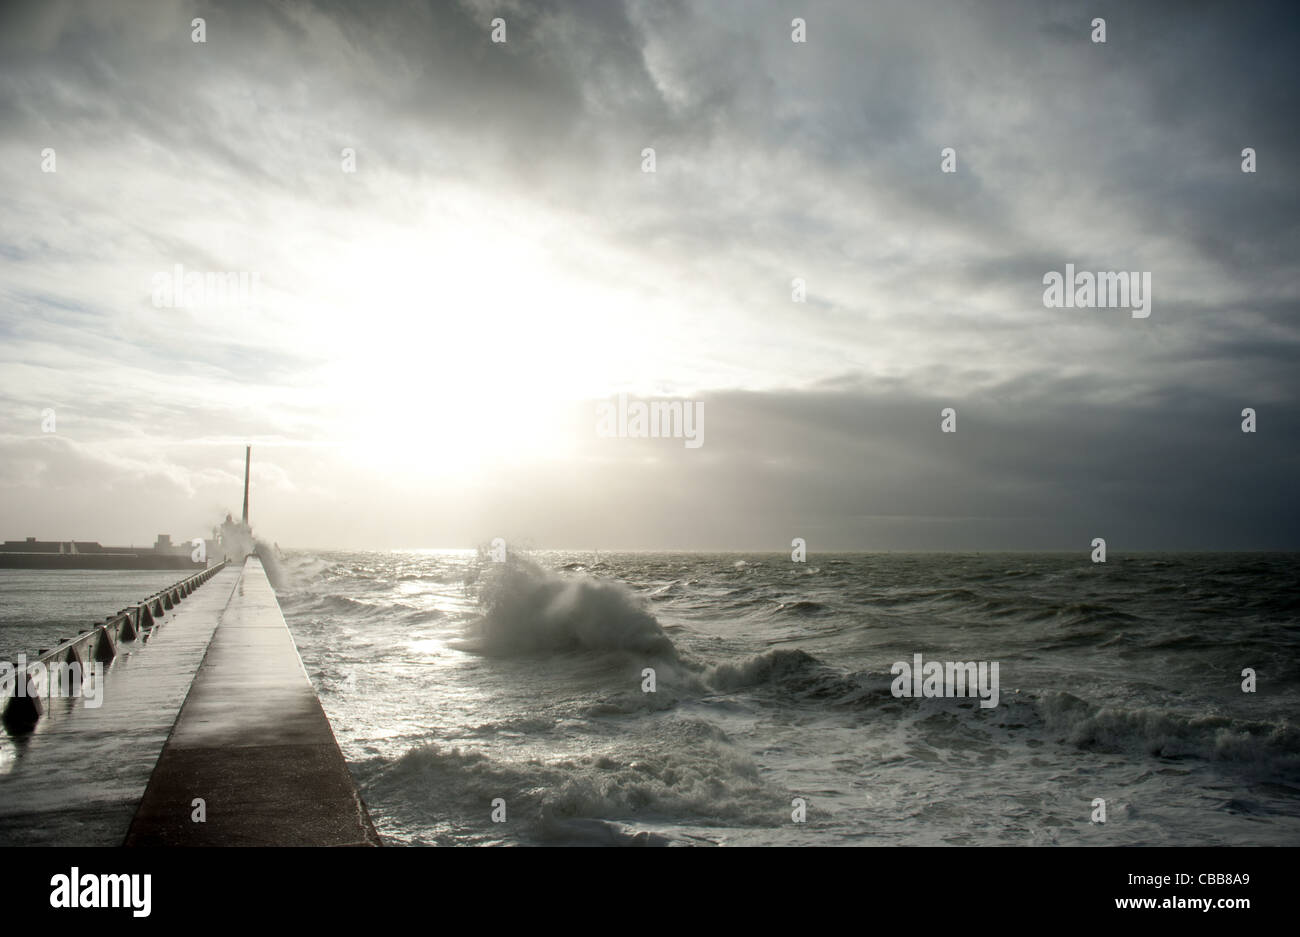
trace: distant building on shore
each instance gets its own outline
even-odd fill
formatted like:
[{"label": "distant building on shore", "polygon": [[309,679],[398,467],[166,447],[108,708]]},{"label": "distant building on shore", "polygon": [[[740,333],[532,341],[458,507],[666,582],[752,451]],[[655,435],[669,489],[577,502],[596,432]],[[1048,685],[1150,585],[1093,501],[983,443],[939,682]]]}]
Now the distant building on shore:
[{"label": "distant building on shore", "polygon": [[196,548],[188,543],[173,544],[169,534],[159,534],[152,547],[106,547],[95,541],[47,541],[28,536],[25,540],[7,540],[0,544],[0,568],[65,569],[202,569],[208,565],[207,558],[215,552],[217,545],[212,541],[206,541],[202,560],[197,562],[193,558]]}]

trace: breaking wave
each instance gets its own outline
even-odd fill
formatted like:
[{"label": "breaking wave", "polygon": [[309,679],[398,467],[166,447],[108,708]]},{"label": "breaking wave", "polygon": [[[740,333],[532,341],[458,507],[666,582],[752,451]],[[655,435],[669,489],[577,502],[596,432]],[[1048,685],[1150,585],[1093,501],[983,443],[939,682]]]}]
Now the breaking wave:
[{"label": "breaking wave", "polygon": [[536,841],[585,845],[669,845],[679,841],[699,842],[698,838],[667,835],[639,828],[639,824],[665,822],[726,826],[769,825],[782,821],[784,797],[768,788],[753,761],[736,748],[719,728],[699,720],[678,719],[663,727],[654,739],[643,739],[638,747],[555,761],[532,758],[518,761],[434,743],[414,747],[378,772],[367,784],[366,797],[385,801],[405,825],[426,828],[482,815],[495,798],[504,799],[512,832],[524,829],[526,838]]},{"label": "breaking wave", "polygon": [[677,650],[653,614],[645,609],[631,590],[619,582],[592,578],[585,575],[563,576],[521,556],[513,555],[490,572],[480,586],[481,617],[471,625],[461,647],[495,657],[571,651],[628,651],[677,662]]},{"label": "breaking wave", "polygon": [[1066,741],[1081,748],[1113,752],[1140,751],[1157,757],[1176,758],[1194,757],[1202,760],[1240,762],[1287,771],[1300,769],[1300,730],[1286,722],[1247,721],[1219,715],[1192,716],[1151,708],[1100,707],[1065,692],[1049,692],[1038,701],[1038,708],[1048,728],[1065,734]]}]

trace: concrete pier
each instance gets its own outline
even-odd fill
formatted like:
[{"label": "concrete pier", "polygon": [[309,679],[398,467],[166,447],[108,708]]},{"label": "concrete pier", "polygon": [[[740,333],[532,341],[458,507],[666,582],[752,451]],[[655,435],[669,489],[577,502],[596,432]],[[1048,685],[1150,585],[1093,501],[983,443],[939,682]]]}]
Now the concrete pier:
[{"label": "concrete pier", "polygon": [[41,689],[40,709],[31,729],[16,735],[0,734],[0,845],[120,845],[220,618],[242,576],[238,566],[209,570],[203,585],[169,611],[163,612],[161,592],[110,618],[105,624],[43,654],[40,660],[55,660],[72,648],[86,661],[106,656],[103,627],[113,645],[114,659],[104,667],[101,707],[89,708],[84,698],[49,697],[48,686]]},{"label": "concrete pier", "polygon": [[[5,728],[14,733],[26,733],[34,729],[51,704],[57,683],[60,690],[68,690],[61,681],[66,676],[78,690],[84,672],[92,662],[111,663],[116,656],[119,644],[136,641],[147,642],[160,625],[165,611],[176,608],[177,604],[222,571],[226,566],[225,562],[193,574],[106,618],[99,624],[57,644],[52,650],[41,650],[35,660],[14,675],[15,692],[5,698],[2,720]],[[71,674],[59,672],[67,665],[76,665]]]},{"label": "concrete pier", "polygon": [[380,843],[303,665],[259,559],[248,558],[154,770],[126,837],[126,845],[376,845]]}]

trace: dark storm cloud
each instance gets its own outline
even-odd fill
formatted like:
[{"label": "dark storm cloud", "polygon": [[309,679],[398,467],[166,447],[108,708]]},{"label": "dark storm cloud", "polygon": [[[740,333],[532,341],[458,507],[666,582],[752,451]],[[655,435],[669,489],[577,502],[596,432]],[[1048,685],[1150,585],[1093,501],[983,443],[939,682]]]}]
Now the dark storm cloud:
[{"label": "dark storm cloud", "polygon": [[[572,497],[558,479],[511,480],[512,493],[488,510],[496,524],[538,531],[573,545],[623,546],[630,515],[650,545],[670,549],[746,547],[782,551],[793,537],[806,537],[810,549],[1049,549],[1086,551],[1093,537],[1104,537],[1113,551],[1167,548],[1171,542],[1192,549],[1291,548],[1300,517],[1293,481],[1300,465],[1293,443],[1300,421],[1291,410],[1270,411],[1266,434],[1241,434],[1240,401],[1204,393],[1105,406],[1041,400],[1010,401],[998,394],[979,394],[961,402],[860,387],[853,390],[722,394],[705,397],[706,445],[695,451],[668,440],[596,439],[588,447],[581,497]],[[940,433],[941,410],[956,405],[958,432]],[[638,507],[647,499],[658,507],[653,516]],[[630,457],[607,462],[621,447]],[[588,533],[575,541],[573,525]]]}]

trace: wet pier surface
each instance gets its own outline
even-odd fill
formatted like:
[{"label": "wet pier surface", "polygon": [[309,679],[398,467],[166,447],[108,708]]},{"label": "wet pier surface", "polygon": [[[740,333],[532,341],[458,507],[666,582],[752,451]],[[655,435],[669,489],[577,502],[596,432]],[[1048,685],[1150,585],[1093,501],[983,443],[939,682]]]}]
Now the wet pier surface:
[{"label": "wet pier surface", "polygon": [[126,838],[126,845],[378,845],[378,839],[322,708],[307,675],[270,584],[258,559],[248,558],[145,791]]},{"label": "wet pier surface", "polygon": [[0,738],[0,844],[61,845],[120,845],[220,619],[242,575],[237,567],[226,567],[166,614],[143,641],[124,642],[104,678],[102,706],[89,709],[83,699],[52,699],[46,715],[31,735]]},{"label": "wet pier surface", "polygon": [[251,556],[243,566],[224,567],[165,614],[144,639],[124,642],[103,677],[102,706],[91,708],[84,699],[55,699],[30,735],[0,736],[0,845],[377,845],[379,841],[303,665],[261,563]]}]

